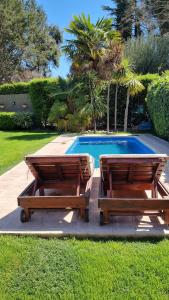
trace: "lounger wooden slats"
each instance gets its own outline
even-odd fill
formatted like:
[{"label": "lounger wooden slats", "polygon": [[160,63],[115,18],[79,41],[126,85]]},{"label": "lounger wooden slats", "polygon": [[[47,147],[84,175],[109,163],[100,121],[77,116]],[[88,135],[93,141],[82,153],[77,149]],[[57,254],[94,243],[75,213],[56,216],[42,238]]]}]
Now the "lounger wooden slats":
[{"label": "lounger wooden slats", "polygon": [[[92,158],[88,155],[63,155],[61,156],[27,156],[25,160],[29,168],[35,179],[23,192],[18,198],[18,205],[22,207],[21,216],[21,221],[25,222],[29,220],[31,215],[31,211],[35,209],[60,208],[66,208],[79,209],[81,217],[87,221],[89,220],[88,209],[91,184],[92,166]],[[50,195],[49,190],[52,190],[55,194]]]},{"label": "lounger wooden slats", "polygon": [[[113,155],[101,156],[100,161],[100,165],[101,177],[100,184],[99,207],[101,209],[100,220],[101,225],[105,223],[109,223],[109,215],[131,215],[142,214],[157,210],[157,214],[162,211],[166,222],[169,223],[168,213],[169,211],[169,193],[160,181],[160,177],[164,169],[168,159],[167,155],[163,154],[155,155]],[[134,197],[134,191],[136,192],[140,191],[140,193],[150,189],[152,198],[148,199]],[[115,191],[124,191],[124,197],[118,197],[115,195]],[[126,196],[132,192],[132,198]]]}]

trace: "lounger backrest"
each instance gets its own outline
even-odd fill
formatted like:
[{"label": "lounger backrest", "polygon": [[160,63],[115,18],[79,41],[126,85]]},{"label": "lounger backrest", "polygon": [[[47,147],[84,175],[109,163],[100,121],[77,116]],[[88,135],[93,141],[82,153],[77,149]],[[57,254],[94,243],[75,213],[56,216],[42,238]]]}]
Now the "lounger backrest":
[{"label": "lounger backrest", "polygon": [[133,184],[136,183],[151,183],[155,180],[158,181],[163,171],[166,164],[168,158],[167,155],[157,155],[118,155],[100,156],[100,162],[101,174],[104,184],[107,185],[110,179],[110,175],[111,173],[112,182],[115,183]]},{"label": "lounger backrest", "polygon": [[40,180],[64,180],[76,178],[80,175],[81,180],[85,182],[87,182],[91,176],[92,171],[90,161],[90,156],[88,155],[70,155],[56,156],[50,155],[52,156],[27,156],[26,155],[25,160],[34,177]]}]

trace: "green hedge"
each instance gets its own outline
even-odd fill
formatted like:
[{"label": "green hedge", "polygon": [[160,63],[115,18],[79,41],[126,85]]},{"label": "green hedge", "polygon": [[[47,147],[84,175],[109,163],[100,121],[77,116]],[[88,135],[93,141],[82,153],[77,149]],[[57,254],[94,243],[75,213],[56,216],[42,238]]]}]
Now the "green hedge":
[{"label": "green hedge", "polygon": [[147,105],[151,119],[153,123],[156,134],[161,137],[167,139],[169,139],[169,78],[165,77],[167,78],[162,78],[156,81],[149,87],[147,95]]},{"label": "green hedge", "polygon": [[55,100],[52,96],[51,98],[49,91],[48,93],[48,88],[56,85],[58,81],[56,80],[58,79],[54,79],[50,78],[52,79],[36,79],[31,81],[30,83],[30,87],[29,91],[31,100],[36,123],[37,126],[46,126],[49,113],[52,106]]},{"label": "green hedge", "polygon": [[0,93],[1,95],[10,94],[20,94],[29,93],[29,90],[30,82],[19,82],[15,83],[7,84],[0,85]]},{"label": "green hedge", "polygon": [[34,123],[33,120],[33,114],[31,113],[19,112],[21,113],[9,112],[0,112],[0,130],[6,130],[23,129],[28,129],[32,128]]}]

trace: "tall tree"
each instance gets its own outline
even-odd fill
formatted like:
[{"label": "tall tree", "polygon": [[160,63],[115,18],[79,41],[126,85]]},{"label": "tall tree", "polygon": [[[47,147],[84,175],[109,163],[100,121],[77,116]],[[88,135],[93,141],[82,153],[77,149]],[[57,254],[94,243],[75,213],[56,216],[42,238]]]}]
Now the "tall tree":
[{"label": "tall tree", "polygon": [[125,40],[133,36],[137,37],[138,36],[142,33],[140,21],[141,18],[140,1],[134,0],[112,0],[112,7],[108,6],[103,6],[103,9],[109,13],[113,18],[113,24],[112,24],[115,29],[120,31],[123,38]]},{"label": "tall tree", "polygon": [[146,1],[151,8],[152,14],[153,16],[157,21],[159,28],[160,33],[161,35],[165,34],[169,32],[169,1],[167,0],[152,0],[150,1]]},{"label": "tall tree", "polygon": [[132,35],[132,22],[130,18],[130,21],[128,17],[127,17],[130,6],[130,1],[122,0],[112,0],[112,7],[108,6],[103,6],[103,10],[107,11],[113,19],[113,26],[116,30],[120,31],[121,34],[124,39],[127,40],[127,38],[131,37]]},{"label": "tall tree", "polygon": [[42,75],[48,71],[49,71],[51,64],[58,66],[59,49],[59,45],[61,41],[61,35],[59,29],[55,26],[48,26],[45,13],[41,7],[37,4],[35,0],[1,0],[0,3],[0,67],[1,71],[0,76],[0,83],[11,81],[16,74],[20,74],[26,71],[35,71]]}]

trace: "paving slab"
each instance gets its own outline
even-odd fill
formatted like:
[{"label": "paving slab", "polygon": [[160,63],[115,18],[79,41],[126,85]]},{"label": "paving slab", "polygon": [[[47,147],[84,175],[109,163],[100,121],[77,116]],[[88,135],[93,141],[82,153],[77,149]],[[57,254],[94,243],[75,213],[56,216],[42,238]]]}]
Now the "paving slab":
[{"label": "paving slab", "polygon": [[[112,223],[104,226],[99,226],[99,213],[97,200],[99,188],[99,169],[94,170],[92,185],[92,189],[89,208],[90,210],[90,223],[85,223],[80,219],[77,211],[69,210],[38,210],[34,212],[31,218],[31,221],[27,223],[21,223],[19,219],[20,213],[20,209],[17,205],[17,197],[23,190],[33,179],[33,178],[25,163],[26,162],[21,162],[10,170],[0,176],[0,234],[34,235],[43,236],[69,236],[92,237],[134,237],[138,238],[145,237],[160,237],[169,236],[169,227],[164,224],[163,220],[159,217],[152,216],[150,217],[133,217],[113,217]],[[36,154],[55,155],[60,154],[64,154],[77,136],[73,134],[66,134],[58,137],[36,152]],[[150,134],[142,134],[138,136],[138,138],[158,153],[165,153],[169,155],[169,143]],[[169,166],[168,164],[165,171],[162,176],[162,180],[169,189]]]}]

